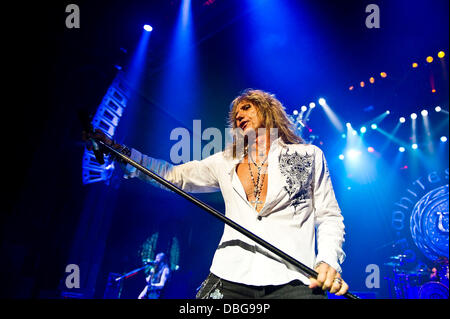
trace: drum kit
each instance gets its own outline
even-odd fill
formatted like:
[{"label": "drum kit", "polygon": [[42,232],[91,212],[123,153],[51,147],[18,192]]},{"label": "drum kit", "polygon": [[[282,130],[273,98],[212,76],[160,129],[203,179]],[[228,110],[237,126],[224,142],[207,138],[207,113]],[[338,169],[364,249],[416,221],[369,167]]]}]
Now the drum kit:
[{"label": "drum kit", "polygon": [[449,299],[449,270],[448,259],[442,258],[438,260],[432,269],[425,265],[420,265],[412,270],[408,270],[408,261],[406,255],[390,256],[391,261],[383,265],[392,268],[390,276],[384,278],[388,281],[390,298],[399,299]]}]

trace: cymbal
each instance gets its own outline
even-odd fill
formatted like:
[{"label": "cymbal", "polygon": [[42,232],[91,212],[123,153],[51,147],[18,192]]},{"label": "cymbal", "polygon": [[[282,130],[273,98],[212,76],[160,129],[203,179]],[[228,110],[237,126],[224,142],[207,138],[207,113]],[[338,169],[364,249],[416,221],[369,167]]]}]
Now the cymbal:
[{"label": "cymbal", "polygon": [[413,275],[416,276],[422,275],[421,274],[415,271],[401,271],[401,274],[411,276]]},{"label": "cymbal", "polygon": [[384,263],[385,266],[396,267],[400,266],[402,264],[395,262],[387,262],[389,263]]},{"label": "cymbal", "polygon": [[391,256],[390,259],[399,260],[407,257],[407,255],[399,255],[395,256]]}]

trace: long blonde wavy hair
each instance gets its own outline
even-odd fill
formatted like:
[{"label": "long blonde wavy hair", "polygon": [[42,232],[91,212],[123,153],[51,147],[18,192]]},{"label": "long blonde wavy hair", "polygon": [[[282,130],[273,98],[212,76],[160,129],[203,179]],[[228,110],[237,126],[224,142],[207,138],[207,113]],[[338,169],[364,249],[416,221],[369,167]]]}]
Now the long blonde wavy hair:
[{"label": "long blonde wavy hair", "polygon": [[[246,89],[231,102],[228,118],[228,125],[230,129],[237,129],[236,120],[237,106],[244,101],[251,103],[255,106],[264,123],[264,128],[268,129],[275,128],[278,130],[278,135],[285,144],[304,144],[303,139],[295,133],[294,125],[288,116],[283,105],[275,96],[275,95],[261,90],[251,89]],[[239,155],[236,149],[236,135],[233,136],[232,150],[233,158],[237,157]]]}]

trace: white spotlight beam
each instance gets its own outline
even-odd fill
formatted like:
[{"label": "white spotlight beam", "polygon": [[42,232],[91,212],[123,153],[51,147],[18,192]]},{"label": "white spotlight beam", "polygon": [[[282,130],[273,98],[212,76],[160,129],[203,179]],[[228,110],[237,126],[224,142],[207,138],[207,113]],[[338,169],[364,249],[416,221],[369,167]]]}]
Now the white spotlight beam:
[{"label": "white spotlight beam", "polygon": [[339,132],[344,133],[345,131],[344,127],[341,122],[337,116],[332,110],[326,102],[325,101],[324,105],[321,105],[327,116],[331,122],[334,126]]}]

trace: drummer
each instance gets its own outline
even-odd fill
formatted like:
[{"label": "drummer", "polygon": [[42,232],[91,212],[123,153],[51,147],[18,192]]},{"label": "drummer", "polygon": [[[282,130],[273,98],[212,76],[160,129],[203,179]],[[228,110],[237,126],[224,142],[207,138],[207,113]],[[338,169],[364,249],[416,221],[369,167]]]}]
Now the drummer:
[{"label": "drummer", "polygon": [[431,281],[435,281],[443,283],[447,286],[448,286],[449,280],[449,267],[448,258],[444,256],[440,256],[435,262],[435,266],[434,266],[431,271],[430,278]]}]

